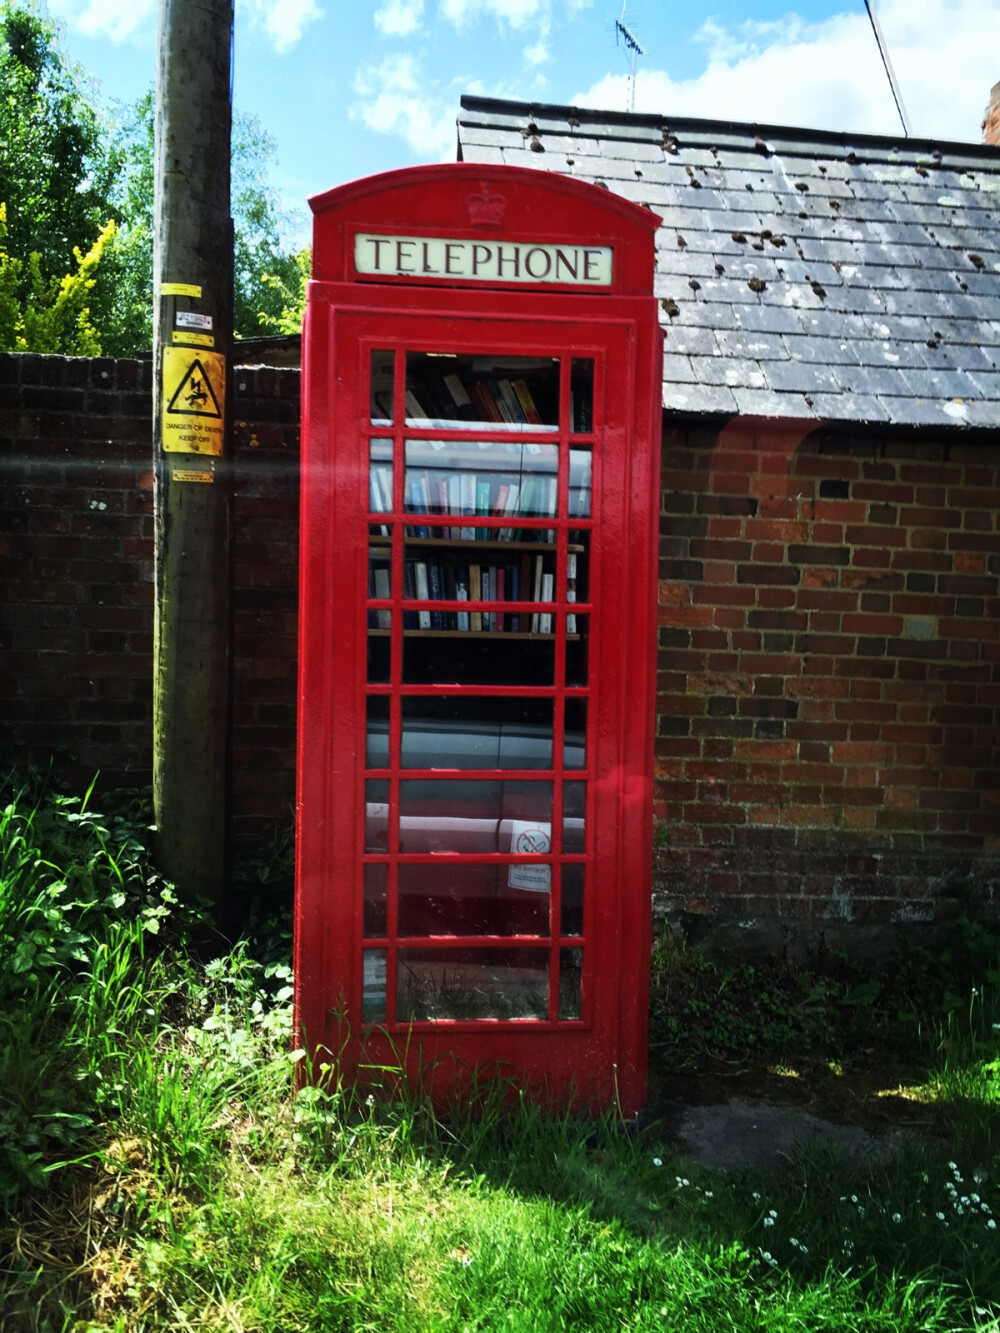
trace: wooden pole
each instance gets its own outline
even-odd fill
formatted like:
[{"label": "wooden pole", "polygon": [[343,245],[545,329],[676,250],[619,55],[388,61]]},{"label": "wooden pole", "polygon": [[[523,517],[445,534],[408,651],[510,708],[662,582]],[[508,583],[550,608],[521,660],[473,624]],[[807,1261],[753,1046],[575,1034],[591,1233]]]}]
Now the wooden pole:
[{"label": "wooden pole", "polygon": [[159,0],[154,253],[154,401],[153,405],[155,566],[153,790],[159,867],[185,898],[206,897],[220,910],[225,866],[229,663],[229,386],[232,334],[232,233],[230,203],[232,0]]}]

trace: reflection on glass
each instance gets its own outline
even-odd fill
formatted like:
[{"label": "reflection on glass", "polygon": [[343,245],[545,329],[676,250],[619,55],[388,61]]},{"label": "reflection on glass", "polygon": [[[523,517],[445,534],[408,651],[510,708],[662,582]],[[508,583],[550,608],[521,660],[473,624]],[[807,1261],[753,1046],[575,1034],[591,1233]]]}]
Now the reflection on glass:
[{"label": "reflection on glass", "polygon": [[510,882],[511,872],[522,868],[506,864],[413,864],[402,862],[398,870],[398,930],[401,937],[484,935],[547,935],[549,930],[549,893],[532,888],[522,888]]},{"label": "reflection on glass", "polygon": [[566,782],[563,787],[563,839],[562,852],[570,854],[582,854],[585,850],[586,783],[581,782]]},{"label": "reflection on glass", "polygon": [[417,779],[400,782],[400,852],[414,854],[439,853],[488,853],[551,850],[515,845],[521,826],[544,824],[546,841],[550,839],[552,799],[552,784],[548,782]]},{"label": "reflection on glass", "polygon": [[566,698],[565,705],[563,767],[571,769],[580,769],[586,766],[586,734],[587,700],[582,698]]},{"label": "reflection on glass", "polygon": [[582,948],[564,948],[559,951],[559,1019],[564,1020],[573,1020],[580,1019],[582,1015],[582,980],[583,952]]},{"label": "reflection on glass", "polygon": [[362,1019],[366,1022],[384,1022],[386,1018],[386,999],[387,953],[386,949],[369,949],[362,952],[363,969]]},{"label": "reflection on glass", "polygon": [[468,355],[409,352],[406,361],[406,418],[415,425],[445,424],[470,429],[478,427],[499,431],[519,431],[550,430],[558,427],[558,360],[551,358],[492,355]]},{"label": "reflection on glass", "polygon": [[403,643],[402,680],[407,685],[446,683],[461,686],[492,685],[508,685],[513,682],[544,686],[553,684],[555,672],[555,636],[546,637],[507,633],[483,634],[454,633],[446,637],[404,635]]},{"label": "reflection on glass", "polygon": [[365,852],[384,853],[389,850],[388,827],[389,784],[387,780],[366,780],[365,787]]},{"label": "reflection on glass", "polygon": [[[370,440],[369,501],[369,511],[374,514],[390,514],[393,508],[392,440],[379,438]],[[382,536],[388,536],[390,531],[388,525],[380,523],[375,530]]]},{"label": "reflection on glass", "polygon": [[587,518],[591,516],[592,472],[592,452],[588,449],[572,448],[570,452],[570,492],[568,513],[570,517]]},{"label": "reflection on glass", "polygon": [[[589,632],[590,616],[585,614],[571,613],[567,618],[567,634],[565,668],[565,685],[579,687],[588,685],[589,663]],[[571,638],[570,624],[573,624],[574,632]]]},{"label": "reflection on glass", "polygon": [[391,422],[393,417],[394,363],[394,352],[387,350],[372,350],[370,358],[370,417],[372,422]]},{"label": "reflection on glass", "polygon": [[387,929],[388,865],[384,863],[365,863],[363,870],[364,891],[363,910],[363,933],[366,938],[385,936]]},{"label": "reflection on glass", "polygon": [[366,732],[366,767],[371,768],[386,768],[389,764],[389,728],[390,700],[388,696],[380,695],[369,695],[366,702],[367,725]]},{"label": "reflection on glass", "polygon": [[402,1021],[504,1019],[509,1020],[546,1019],[548,1011],[548,952],[537,948],[463,948],[445,950],[423,949],[401,949],[398,955],[397,986],[397,1020]]},{"label": "reflection on glass", "polygon": [[[552,767],[554,708],[552,699],[454,696],[404,697],[402,698],[402,768],[473,769],[546,769]],[[373,745],[369,726],[369,749]]]},{"label": "reflection on glass", "polygon": [[593,429],[593,395],[594,361],[589,358],[573,358],[571,365],[571,432],[577,434],[589,434]]},{"label": "reflection on glass", "polygon": [[[405,444],[404,505],[406,513],[450,517],[457,521],[435,527],[423,523],[407,529],[407,535],[414,538],[440,537],[453,541],[517,541],[521,535],[511,524],[522,518],[555,517],[557,511],[558,447],[550,444],[435,440],[407,440]],[[536,535],[552,540],[546,529]],[[535,541],[534,531],[527,538]]]},{"label": "reflection on glass", "polygon": [[586,867],[584,863],[563,863],[561,870],[561,910],[560,931],[563,936],[575,936],[583,934],[584,891]]}]

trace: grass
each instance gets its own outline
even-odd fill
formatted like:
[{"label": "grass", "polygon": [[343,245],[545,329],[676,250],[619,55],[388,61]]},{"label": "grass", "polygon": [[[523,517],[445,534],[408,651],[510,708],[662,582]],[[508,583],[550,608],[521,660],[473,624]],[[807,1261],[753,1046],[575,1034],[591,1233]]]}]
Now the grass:
[{"label": "grass", "polygon": [[[991,939],[980,939],[983,966],[972,985],[952,974],[949,989],[923,987],[938,1007],[918,1024],[928,1071],[916,1093],[939,1114],[946,1137],[914,1147],[891,1163],[850,1170],[832,1158],[803,1153],[780,1172],[717,1173],[679,1160],[654,1125],[635,1135],[609,1117],[594,1124],[556,1117],[487,1087],[479,1115],[459,1106],[442,1118],[418,1092],[390,1103],[358,1096],[329,1069],[295,1098],[288,968],[273,943],[288,936],[271,927],[205,961],[187,943],[205,932],[195,913],[181,908],[145,858],[142,807],[104,815],[24,778],[0,796],[0,1329],[87,1333],[98,1330],[359,1331],[398,1333],[715,1330],[995,1330],[1000,1328],[1000,1169],[996,1149],[1000,1018]],[[856,1033],[866,1011],[878,1023],[877,997],[846,1003],[856,979],[791,978],[792,989],[826,987],[794,1022],[777,1002],[782,979],[770,976],[755,990],[776,997],[762,1009],[716,1007],[732,1055],[773,1042],[787,1058]],[[735,996],[744,982],[685,954],[659,964],[676,993],[653,1024],[678,1058],[720,1057],[710,1012],[698,1007],[714,985]]]}]

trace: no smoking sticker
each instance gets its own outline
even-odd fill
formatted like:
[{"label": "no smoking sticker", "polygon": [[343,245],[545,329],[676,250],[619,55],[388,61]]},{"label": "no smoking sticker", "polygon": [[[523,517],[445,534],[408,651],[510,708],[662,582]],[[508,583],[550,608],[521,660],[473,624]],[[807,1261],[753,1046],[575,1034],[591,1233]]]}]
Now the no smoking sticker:
[{"label": "no smoking sticker", "polygon": [[162,380],[162,447],[165,452],[183,452],[221,456],[223,446],[225,390],[225,359],[222,354],[198,349],[168,346],[163,349]]},{"label": "no smoking sticker", "polygon": [[[548,855],[551,851],[551,826],[547,823],[511,820],[511,852],[518,855]],[[548,892],[551,885],[551,865],[522,863],[509,866],[508,881],[509,887],[540,892]]]}]

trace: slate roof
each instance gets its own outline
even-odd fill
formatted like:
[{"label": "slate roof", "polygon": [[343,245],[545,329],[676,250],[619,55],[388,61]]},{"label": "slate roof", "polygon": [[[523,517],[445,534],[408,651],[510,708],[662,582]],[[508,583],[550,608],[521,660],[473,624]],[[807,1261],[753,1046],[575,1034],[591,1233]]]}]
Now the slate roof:
[{"label": "slate roof", "polygon": [[842,134],[725,122],[616,113],[464,97],[458,124],[460,159],[554,170],[599,184],[660,214],[655,287],[666,332],[663,403],[676,412],[790,416],[854,423],[1000,427],[1000,149],[979,145]]}]

